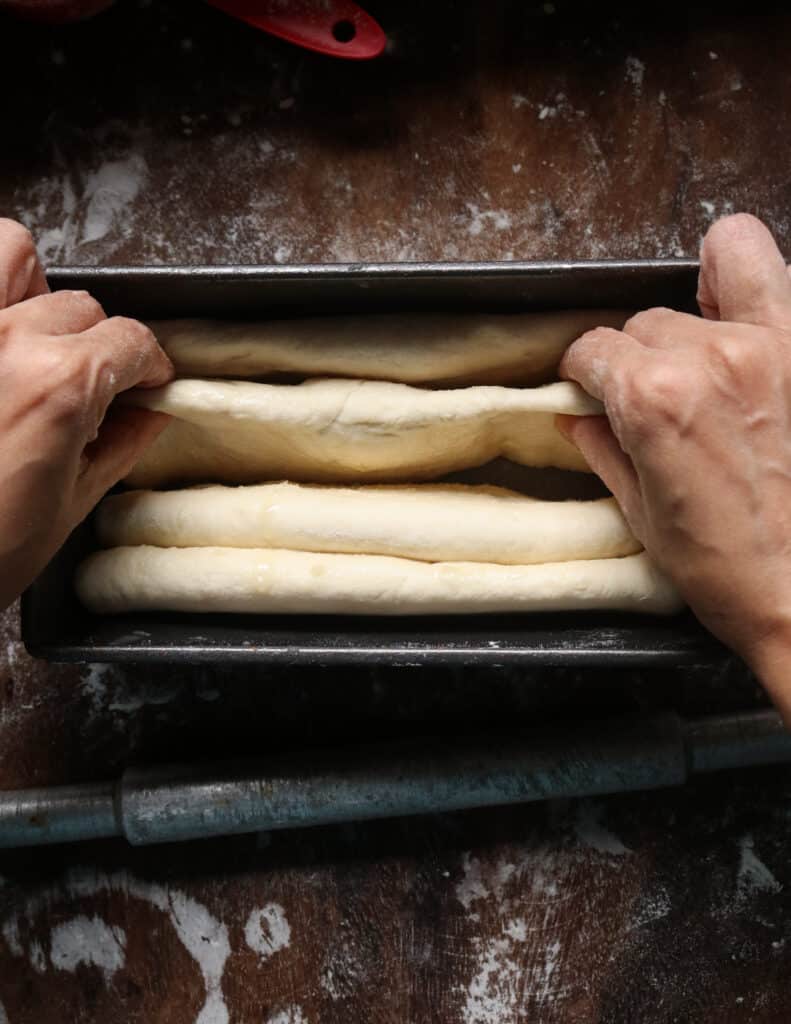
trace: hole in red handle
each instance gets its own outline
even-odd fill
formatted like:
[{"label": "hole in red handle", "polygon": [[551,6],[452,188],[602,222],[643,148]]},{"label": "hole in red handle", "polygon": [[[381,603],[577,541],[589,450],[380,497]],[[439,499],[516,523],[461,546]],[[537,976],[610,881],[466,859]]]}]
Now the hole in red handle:
[{"label": "hole in red handle", "polygon": [[332,34],[336,41],[343,43],[351,42],[356,37],[356,27],[350,20],[341,20],[332,25]]}]

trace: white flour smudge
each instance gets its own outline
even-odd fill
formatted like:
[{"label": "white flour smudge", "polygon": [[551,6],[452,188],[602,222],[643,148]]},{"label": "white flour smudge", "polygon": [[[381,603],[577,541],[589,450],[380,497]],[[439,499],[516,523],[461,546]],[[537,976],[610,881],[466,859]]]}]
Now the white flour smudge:
[{"label": "white flour smudge", "polygon": [[36,940],[30,943],[29,955],[30,963],[37,972],[43,974],[48,969],[48,965],[45,953],[40,943]]},{"label": "white flour smudge", "polygon": [[110,982],[116,971],[123,967],[125,960],[126,935],[122,928],[109,925],[96,916],[89,918],[82,914],[52,928],[50,958],[54,968],[73,972],[80,964],[96,966],[103,973],[106,983]]},{"label": "white flour smudge", "polygon": [[726,200],[717,201],[701,199],[698,203],[706,216],[707,222],[710,223],[722,217],[735,213],[734,204]]},{"label": "white flour smudge", "polygon": [[486,226],[491,226],[497,231],[502,231],[511,228],[512,222],[510,213],[504,209],[494,210],[483,210],[476,204],[469,202],[465,203],[469,216],[469,223],[467,229],[468,234],[472,236],[480,235]]},{"label": "white flour smudge", "polygon": [[[60,900],[87,898],[110,892],[120,892],[128,897],[146,902],[166,915],[181,943],[193,958],[204,980],[205,1002],[193,1024],[229,1024],[230,1016],[222,991],[221,980],[230,949],[227,927],[210,913],[206,907],[180,891],[138,879],[123,871],[107,874],[86,868],[70,871],[63,887],[48,887],[28,899],[24,907],[3,922],[1,930],[4,937],[18,937],[20,917],[32,923],[39,914],[48,914]],[[72,963],[77,953],[76,939],[80,927],[73,927],[65,932],[53,934],[53,954],[63,958],[64,966]],[[92,950],[90,956],[103,960],[98,966],[114,970],[115,961],[109,958],[120,955],[120,948],[114,953],[98,952],[95,943],[101,929],[83,916],[80,923],[85,936],[85,921],[90,925],[85,951]],[[29,962],[42,974],[48,967],[46,955],[35,939],[28,947]],[[112,936],[116,946],[121,947],[122,930],[109,927],[99,922]]]},{"label": "white flour smudge", "polygon": [[740,899],[746,900],[757,893],[764,892],[776,893],[781,891],[783,887],[766,864],[759,858],[754,849],[754,840],[751,834],[747,834],[739,840],[740,858],[736,886],[738,895]]},{"label": "white flour smudge", "polygon": [[19,923],[16,918],[11,918],[4,923],[2,930],[2,935],[12,955],[19,957],[24,956],[24,949],[20,938]]},{"label": "white flour smudge", "polygon": [[152,682],[127,677],[122,671],[110,664],[96,663],[87,666],[87,674],[82,677],[80,683],[81,694],[90,702],[90,717],[98,717],[109,712],[127,715],[137,712],[150,705],[159,706],[173,701],[183,690],[184,684],[176,678],[168,682],[160,680]]},{"label": "white flour smudge", "polygon": [[83,196],[88,202],[83,221],[80,239],[80,245],[104,238],[116,224],[127,208],[137,197],[146,180],[148,172],[146,162],[140,153],[132,153],[125,159],[106,162],[86,180]]},{"label": "white flour smudge", "polygon": [[81,689],[84,696],[90,701],[92,713],[98,714],[106,702],[108,681],[107,677],[112,675],[113,670],[111,665],[100,663],[87,664],[87,673],[81,679]]},{"label": "white flour smudge", "polygon": [[627,56],[625,63],[626,69],[625,74],[627,79],[632,85],[636,94],[639,94],[642,90],[646,68],[645,64],[640,60],[633,56]]},{"label": "white flour smudge", "polygon": [[34,233],[41,258],[47,263],[72,259],[81,246],[101,240],[112,233],[122,238],[128,237],[133,229],[132,208],[148,178],[148,169],[145,159],[140,152],[130,150],[124,155],[84,169],[77,173],[64,169],[64,161],[57,151],[53,154],[53,170],[25,188],[24,207],[16,214]]},{"label": "white flour smudge", "polygon": [[486,879],[483,878],[481,862],[468,852],[462,855],[462,865],[463,877],[456,886],[456,896],[467,911],[476,900],[484,900],[493,895],[499,903],[505,888],[516,871],[516,865],[507,861],[499,860],[493,868],[487,871]]},{"label": "white flour smudge", "polygon": [[504,934],[513,939],[520,942],[524,942],[527,938],[528,926],[523,918],[514,919],[507,923],[503,928]]},{"label": "white flour smudge", "polygon": [[462,855],[462,863],[463,877],[455,888],[457,898],[467,911],[473,902],[480,899],[485,899],[491,894],[482,879],[480,861],[467,852]]},{"label": "white flour smudge", "polygon": [[244,930],[245,938],[249,947],[259,954],[262,959],[267,959],[277,952],[289,946],[291,937],[291,929],[282,907],[275,903],[270,903],[262,908],[253,910],[246,923]]}]

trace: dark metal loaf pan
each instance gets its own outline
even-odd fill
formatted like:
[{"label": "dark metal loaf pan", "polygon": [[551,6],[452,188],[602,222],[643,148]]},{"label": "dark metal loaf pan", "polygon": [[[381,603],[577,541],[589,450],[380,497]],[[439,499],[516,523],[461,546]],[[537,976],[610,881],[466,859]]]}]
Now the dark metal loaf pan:
[{"label": "dark metal loaf pan", "polygon": [[[706,662],[719,658],[723,650],[686,614],[665,620],[611,613],[406,618],[402,619],[274,616],[147,614],[106,617],[90,616],[77,602],[72,589],[73,568],[93,544],[89,525],[82,525],[22,599],[22,637],[32,654],[58,661],[120,661],[334,663],[429,663],[620,664]],[[327,265],[294,267],[60,268],[49,273],[52,288],[88,288],[102,303],[108,313],[142,317],[214,316],[219,318],[283,316],[341,312],[445,309],[491,311],[613,306],[634,309],[658,304],[694,310],[697,264],[691,260],[650,262]]]}]

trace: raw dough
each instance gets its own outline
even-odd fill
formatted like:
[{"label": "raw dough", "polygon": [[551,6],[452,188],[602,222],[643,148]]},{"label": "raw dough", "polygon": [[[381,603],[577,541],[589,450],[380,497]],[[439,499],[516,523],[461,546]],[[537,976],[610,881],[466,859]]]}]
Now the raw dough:
[{"label": "raw dough", "polygon": [[586,330],[599,325],[621,328],[628,314],[611,310],[577,310],[560,312],[509,314],[483,314],[418,313],[331,317],[263,322],[216,321],[189,319],[151,322],[150,326],[173,361],[179,376],[259,378],[285,373],[309,376],[334,376],[434,384],[499,383],[544,384],[556,375],[557,365],[566,347]]},{"label": "raw dough", "polygon": [[167,547],[285,548],[304,551],[389,555],[428,561],[463,561],[521,564],[618,557],[641,550],[614,500],[543,502],[501,488],[452,484],[348,488],[304,486],[286,482],[235,488],[214,486],[162,492],[136,491],[108,497],[99,507],[95,521],[100,543],[106,547],[143,544]]},{"label": "raw dough", "polygon": [[670,583],[659,573],[644,553],[621,558],[527,566],[509,566],[463,562],[428,563],[382,556],[314,553],[270,549],[196,548],[167,548],[143,546],[116,548],[91,554],[78,570],[76,584],[79,597],[90,610],[103,613],[161,610],[206,613],[210,612],[363,614],[386,615],[614,609],[634,612],[673,613],[681,604]]},{"label": "raw dough", "polygon": [[557,383],[530,390],[488,386],[436,391],[392,383],[332,379],[307,381],[297,385],[274,385],[233,381],[178,380],[162,388],[129,392],[126,401],[175,416],[125,481],[132,487],[154,487],[191,482],[253,483],[282,479],[312,482],[365,482],[429,479],[502,456],[526,465],[587,469],[581,455],[554,427],[554,414],[600,415],[603,407],[573,383]]}]

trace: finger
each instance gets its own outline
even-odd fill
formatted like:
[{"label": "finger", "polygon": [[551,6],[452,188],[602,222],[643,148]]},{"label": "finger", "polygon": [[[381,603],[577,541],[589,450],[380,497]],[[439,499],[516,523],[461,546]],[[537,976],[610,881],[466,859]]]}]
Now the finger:
[{"label": "finger", "polygon": [[134,387],[157,387],[169,382],[174,374],[173,364],[158,344],[152,332],[138,321],[122,317],[113,317],[104,320],[78,336],[79,342],[92,346],[97,356],[99,368],[107,371],[98,375],[97,385],[103,392],[99,397],[109,402],[116,394]]},{"label": "finger", "polygon": [[654,307],[638,313],[631,317],[624,326],[623,331],[641,343],[646,349],[677,350],[686,343],[698,344],[704,336],[708,337],[717,330],[717,326],[698,316],[662,307]]},{"label": "finger", "polygon": [[568,440],[578,448],[594,473],[600,477],[612,493],[637,539],[644,543],[642,496],[637,474],[631,461],[621,448],[606,418],[601,416],[579,417],[560,415],[556,417],[556,427]]},{"label": "finger", "polygon": [[141,409],[115,405],[109,410],[101,426],[96,440],[87,445],[82,456],[80,472],[77,479],[75,498],[81,518],[89,512],[108,490],[127,475],[145,451],[168,424],[171,418],[164,414]]},{"label": "finger", "polygon": [[559,367],[559,374],[562,378],[575,381],[591,396],[605,402],[615,387],[625,365],[633,363],[641,344],[626,333],[601,326],[585,333],[566,350]]},{"label": "finger", "polygon": [[698,293],[698,302],[704,316],[709,319],[717,319],[791,330],[791,285],[784,261],[769,230],[758,219],[746,214],[738,214],[718,221],[710,228],[702,243]]},{"label": "finger", "polygon": [[105,319],[105,314],[100,304],[85,291],[71,291],[65,290],[38,296],[17,303],[8,315],[13,317],[14,327],[23,328],[43,335],[60,336],[82,333]]},{"label": "finger", "polygon": [[28,298],[47,293],[48,287],[31,234],[23,225],[8,219],[0,218],[0,310]]}]

